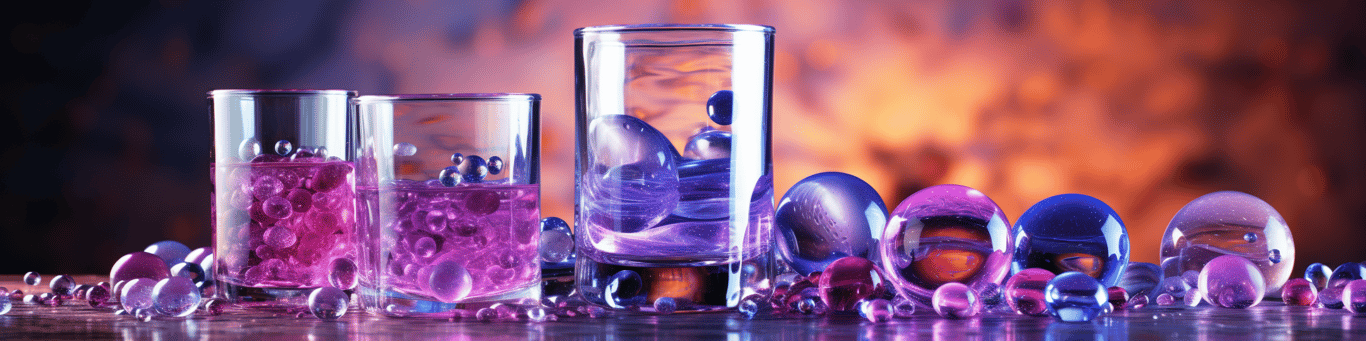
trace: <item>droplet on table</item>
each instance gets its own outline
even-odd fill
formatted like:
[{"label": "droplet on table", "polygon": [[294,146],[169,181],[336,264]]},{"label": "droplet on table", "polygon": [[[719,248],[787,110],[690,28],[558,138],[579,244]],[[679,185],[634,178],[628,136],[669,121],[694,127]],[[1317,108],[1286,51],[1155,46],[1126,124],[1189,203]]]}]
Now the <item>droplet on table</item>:
[{"label": "droplet on table", "polygon": [[859,310],[860,316],[872,322],[885,322],[890,320],[893,315],[893,309],[890,302],[884,299],[878,298],[868,300],[861,304]]},{"label": "droplet on table", "polygon": [[323,287],[313,290],[308,299],[308,306],[311,313],[315,316],[321,319],[337,319],[346,314],[348,307],[348,297],[342,290],[335,287]]},{"label": "droplet on table", "polygon": [[155,312],[161,315],[168,316],[182,317],[191,315],[197,309],[201,299],[201,295],[199,289],[191,279],[183,277],[169,277],[159,281],[153,289],[151,298]]},{"label": "droplet on table", "polygon": [[1240,309],[1255,306],[1261,301],[1267,290],[1266,282],[1262,277],[1262,273],[1256,265],[1239,255],[1227,255],[1217,257],[1209,261],[1199,275],[1198,289],[1204,293],[1204,299],[1214,305],[1226,308],[1235,308]]},{"label": "droplet on table", "polygon": [[1033,316],[1046,316],[1048,312],[1044,292],[1047,285],[1056,276],[1051,271],[1035,268],[1023,270],[1013,275],[1006,283],[1006,287],[1003,294],[1007,303],[1016,313]]},{"label": "droplet on table", "polygon": [[1049,309],[1056,318],[1065,322],[1085,322],[1093,320],[1103,312],[1104,305],[1108,303],[1108,294],[1104,287],[1094,278],[1089,275],[1079,272],[1067,272],[1057,276],[1046,285],[1045,292],[1046,301]]},{"label": "droplet on table", "polygon": [[951,282],[940,286],[934,292],[932,296],[931,304],[937,314],[944,317],[954,319],[961,319],[976,316],[980,313],[981,307],[981,303],[975,292],[971,288],[961,283]]},{"label": "droplet on table", "polygon": [[153,290],[159,280],[143,278],[136,278],[127,282],[122,286],[120,296],[120,302],[124,310],[136,312],[139,309],[147,309],[152,308],[153,304],[152,295]]}]

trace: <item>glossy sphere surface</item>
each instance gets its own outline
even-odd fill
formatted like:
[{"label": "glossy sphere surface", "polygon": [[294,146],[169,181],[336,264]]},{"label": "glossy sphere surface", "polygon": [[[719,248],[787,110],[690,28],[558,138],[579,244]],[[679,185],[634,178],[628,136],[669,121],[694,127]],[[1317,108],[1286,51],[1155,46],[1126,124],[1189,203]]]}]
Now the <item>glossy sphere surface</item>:
[{"label": "glossy sphere surface", "polygon": [[575,244],[573,234],[567,223],[563,219],[556,217],[548,217],[541,220],[540,225],[541,232],[540,236],[539,253],[543,262],[550,263],[564,263],[573,260]]},{"label": "glossy sphere surface", "polygon": [[150,279],[154,282],[170,276],[169,267],[162,258],[147,252],[134,252],[125,255],[118,260],[111,269],[110,281],[115,283],[138,278],[143,278]]},{"label": "glossy sphere surface", "polygon": [[1260,271],[1253,263],[1238,255],[1223,255],[1215,258],[1205,265],[1199,276],[1198,288],[1203,293],[1204,299],[1214,305],[1227,308],[1247,308],[1258,304],[1266,293],[1267,287]]},{"label": "glossy sphere surface", "polygon": [[340,289],[333,287],[323,287],[314,290],[308,297],[308,308],[313,315],[321,319],[336,319],[346,314],[348,307],[348,298],[345,292]]},{"label": "glossy sphere surface", "polygon": [[103,306],[110,301],[111,297],[110,290],[102,286],[93,286],[87,290],[86,297],[87,303],[92,307],[99,307]]},{"label": "glossy sphere surface", "polygon": [[1285,304],[1291,306],[1312,306],[1316,299],[1318,293],[1314,285],[1304,278],[1292,278],[1282,286],[1282,290],[1281,297]]},{"label": "glossy sphere surface", "polygon": [[981,302],[974,291],[970,288],[962,283],[953,282],[941,286],[936,289],[932,297],[931,304],[936,313],[943,317],[957,319],[972,317],[979,314],[982,306]]},{"label": "glossy sphere surface", "polygon": [[1343,308],[1342,297],[1344,293],[1344,289],[1347,284],[1354,280],[1366,279],[1366,267],[1360,263],[1350,262],[1341,265],[1334,269],[1324,289],[1319,291],[1317,301],[1319,306],[1331,309],[1339,309]]},{"label": "glossy sphere surface", "polygon": [[1322,290],[1327,285],[1328,281],[1332,274],[1332,268],[1329,267],[1321,263],[1314,263],[1307,266],[1303,278],[1310,282],[1317,290]]},{"label": "glossy sphere surface", "polygon": [[1005,300],[1012,310],[1022,315],[1043,316],[1048,314],[1044,291],[1047,285],[1056,275],[1045,269],[1032,268],[1018,272],[1007,281],[1004,290]]},{"label": "glossy sphere surface", "polygon": [[39,285],[41,282],[41,275],[35,272],[27,272],[23,278],[24,283],[33,286]]},{"label": "glossy sphere surface", "polygon": [[1117,286],[1122,288],[1131,295],[1137,296],[1152,293],[1157,286],[1164,278],[1161,268],[1155,264],[1143,262],[1130,262],[1122,274]]},{"label": "glossy sphere surface", "polygon": [[138,309],[148,309],[153,306],[152,293],[156,285],[157,280],[142,278],[137,278],[126,282],[121,288],[120,303],[125,311],[135,311]]},{"label": "glossy sphere surface", "polygon": [[859,301],[872,297],[879,297],[886,293],[888,284],[879,268],[869,260],[857,257],[845,257],[832,262],[821,274],[819,282],[819,296],[832,311],[852,311]]},{"label": "glossy sphere surface", "polygon": [[1127,266],[1129,255],[1129,239],[1126,228],[1117,213],[1102,201],[1089,196],[1078,194],[1062,194],[1045,199],[1031,206],[1014,225],[1015,250],[1013,272],[1029,268],[1042,268],[1058,274],[1070,271],[1080,272],[1099,280],[1105,287],[1117,285],[1123,269]]},{"label": "glossy sphere surface", "polygon": [[1290,278],[1295,258],[1295,249],[1290,230],[1281,215],[1267,203],[1256,197],[1242,192],[1223,191],[1204,195],[1187,204],[1173,217],[1163,237],[1160,255],[1165,276],[1175,276],[1191,270],[1200,271],[1201,267],[1215,258],[1224,255],[1235,255],[1243,257],[1254,264],[1259,270],[1268,290],[1279,294],[1281,285]]},{"label": "glossy sphere surface", "polygon": [[154,243],[145,248],[144,252],[150,253],[158,256],[167,264],[177,264],[184,261],[185,258],[191,250],[186,246],[179,242],[171,240],[166,240]]},{"label": "glossy sphere surface", "polygon": [[893,316],[893,308],[890,302],[884,299],[877,298],[866,301],[860,305],[859,310],[860,316],[872,322],[885,322],[890,320]]},{"label": "glossy sphere surface", "polygon": [[57,275],[49,282],[49,287],[54,294],[68,296],[75,294],[74,290],[77,284],[71,276],[67,275]]},{"label": "glossy sphere surface", "polygon": [[670,141],[656,129],[637,118],[625,115],[607,115],[596,118],[590,123],[587,136],[588,152],[580,177],[583,217],[589,224],[609,231],[638,232],[655,225],[675,209],[679,201],[679,177],[676,165],[679,155]]},{"label": "glossy sphere surface", "polygon": [[778,204],[775,216],[775,225],[781,236],[778,243],[780,253],[799,274],[806,275],[823,269],[837,259],[850,256],[867,258],[874,253],[887,220],[887,209],[878,193],[864,181],[852,175],[836,172],[825,172],[806,177],[792,186]]},{"label": "glossy sphere surface", "polygon": [[644,284],[642,277],[636,272],[631,270],[621,270],[613,275],[609,280],[604,290],[604,295],[609,306],[620,309],[636,306],[643,304],[646,298],[643,288]]},{"label": "glossy sphere surface", "polygon": [[725,159],[730,158],[731,148],[732,134],[729,132],[707,128],[704,129],[691,137],[685,147],[682,156],[689,159],[696,160]]},{"label": "glossy sphere surface", "polygon": [[1078,272],[1067,272],[1057,276],[1046,285],[1045,292],[1045,299],[1049,309],[1057,319],[1067,322],[1086,322],[1092,320],[1104,312],[1109,296],[1107,290],[1094,278],[1089,275]]},{"label": "glossy sphere surface", "polygon": [[714,123],[721,125],[728,125],[732,124],[733,94],[732,90],[720,90],[708,98],[707,105],[708,115]]},{"label": "glossy sphere surface", "polygon": [[152,293],[153,309],[158,315],[182,317],[191,315],[198,307],[201,297],[199,289],[191,279],[183,277],[169,277],[158,282],[153,289]]},{"label": "glossy sphere surface", "polygon": [[1342,301],[1345,309],[1353,313],[1360,314],[1366,313],[1366,280],[1352,280],[1343,288]]},{"label": "glossy sphere surface", "polygon": [[900,294],[921,302],[926,302],[935,289],[947,283],[963,283],[979,291],[990,285],[1001,285],[1010,270],[1010,262],[1014,249],[1010,224],[998,205],[979,190],[959,185],[937,185],[918,191],[902,201],[892,213],[879,243],[882,265]]},{"label": "glossy sphere surface", "polygon": [[4,315],[8,313],[12,309],[13,303],[8,294],[0,295],[0,315]]},{"label": "glossy sphere surface", "polygon": [[1130,296],[1127,291],[1120,287],[1111,287],[1107,289],[1108,301],[1114,309],[1118,310],[1126,308],[1126,306],[1130,298]]}]

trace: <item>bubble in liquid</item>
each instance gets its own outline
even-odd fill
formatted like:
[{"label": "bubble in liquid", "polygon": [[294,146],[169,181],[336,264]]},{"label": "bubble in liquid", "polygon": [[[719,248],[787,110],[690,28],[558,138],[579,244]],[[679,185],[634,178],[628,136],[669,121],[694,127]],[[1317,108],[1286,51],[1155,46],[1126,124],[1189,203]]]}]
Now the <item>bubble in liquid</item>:
[{"label": "bubble in liquid", "polygon": [[470,155],[465,157],[463,161],[457,167],[463,182],[472,183],[480,183],[486,178],[490,171],[488,164],[483,158],[477,155]]},{"label": "bubble in liquid", "polygon": [[49,287],[54,294],[65,296],[69,296],[74,294],[73,290],[77,285],[74,279],[68,275],[58,275],[49,282]]},{"label": "bubble in liquid", "polygon": [[357,282],[357,266],[350,258],[334,258],[330,264],[330,269],[328,277],[329,284],[337,288],[345,290],[355,289]]},{"label": "bubble in liquid", "polygon": [[264,200],[261,205],[261,211],[268,217],[276,219],[284,219],[289,217],[293,212],[293,207],[291,202],[283,197],[275,196]]},{"label": "bubble in liquid", "polygon": [[337,319],[346,314],[348,309],[348,297],[342,290],[335,287],[322,287],[314,290],[310,294],[308,298],[308,306],[311,313],[316,317],[322,319]]},{"label": "bubble in liquid", "polygon": [[1331,309],[1339,309],[1343,308],[1342,298],[1345,286],[1350,282],[1354,280],[1364,279],[1363,275],[1366,275],[1366,266],[1356,262],[1348,262],[1337,267],[1333,270],[1325,287],[1319,293],[1317,300],[1319,306]]},{"label": "bubble in liquid", "polygon": [[892,302],[893,310],[893,316],[897,318],[906,319],[913,317],[916,311],[916,304],[909,299],[898,295]]},{"label": "bubble in liquid", "polygon": [[1123,270],[1127,265],[1129,257],[1129,239],[1125,226],[1117,213],[1102,201],[1082,194],[1062,194],[1045,199],[1031,206],[1016,223],[1014,228],[1015,248],[1013,271],[1018,271],[1029,268],[1042,268],[1057,274],[1070,271],[1080,272],[1097,279],[1106,287],[1116,285]]},{"label": "bubble in liquid", "polygon": [[1328,281],[1332,274],[1332,269],[1321,263],[1312,263],[1306,269],[1304,275],[1304,279],[1308,280],[1315,288],[1317,290],[1322,290],[1327,285]]},{"label": "bubble in liquid", "polygon": [[138,309],[147,309],[153,307],[152,292],[159,280],[155,280],[144,278],[136,278],[129,281],[122,286],[120,296],[120,303],[123,308],[128,311],[135,311]]},{"label": "bubble in liquid", "polygon": [[157,281],[170,276],[168,265],[159,257],[150,253],[144,252],[134,252],[125,255],[118,260],[111,269],[110,277],[110,281],[116,283],[131,280],[137,278],[145,278]]},{"label": "bubble in liquid", "polygon": [[439,174],[439,180],[442,186],[449,187],[453,187],[461,184],[464,178],[460,175],[458,167],[454,166],[449,166],[442,169]]},{"label": "bubble in liquid", "polygon": [[27,272],[23,278],[24,283],[31,286],[35,286],[41,284],[41,275],[35,272]]},{"label": "bubble in liquid", "polygon": [[1215,258],[1205,265],[1199,276],[1199,283],[1197,287],[1202,291],[1204,300],[1221,307],[1242,309],[1257,305],[1262,299],[1267,289],[1265,280],[1261,277],[1262,273],[1253,263],[1239,255],[1226,255]]},{"label": "bubble in liquid", "polygon": [[396,143],[393,147],[393,152],[395,156],[414,156],[417,152],[417,147],[410,143],[405,142]]},{"label": "bubble in liquid", "polygon": [[297,236],[291,229],[278,225],[267,229],[263,234],[263,240],[265,244],[278,249],[283,249],[294,245],[297,241]]},{"label": "bubble in liquid", "polygon": [[1048,314],[1044,291],[1047,285],[1055,276],[1052,272],[1043,269],[1031,268],[1019,272],[1012,276],[1006,283],[1004,292],[1005,300],[1012,310],[1022,315],[1043,316]]},{"label": "bubble in liquid", "polygon": [[504,167],[504,162],[501,157],[496,156],[492,156],[487,160],[487,165],[489,174],[499,174],[503,171]]},{"label": "bubble in liquid", "polygon": [[1162,239],[1160,255],[1165,276],[1175,276],[1187,271],[1198,271],[1214,258],[1225,255],[1237,255],[1245,258],[1257,267],[1268,291],[1279,292],[1281,285],[1290,278],[1294,261],[1295,251],[1293,237],[1284,219],[1271,205],[1252,195],[1234,191],[1222,191],[1204,195],[1188,203],[1172,218]]},{"label": "bubble in liquid", "polygon": [[176,264],[183,261],[191,250],[186,246],[179,242],[171,240],[166,240],[154,243],[145,248],[144,252],[150,253],[156,255],[160,258],[167,264]]},{"label": "bubble in liquid", "polygon": [[212,298],[207,301],[204,305],[204,311],[208,314],[212,316],[217,316],[221,315],[224,309],[228,304],[228,301],[218,298]]},{"label": "bubble in liquid", "polygon": [[429,281],[429,286],[433,295],[437,298],[444,302],[455,302],[464,299],[471,291],[473,284],[473,280],[468,270],[458,263],[454,261],[446,260],[432,266]]},{"label": "bubble in liquid", "polygon": [[192,280],[182,277],[169,277],[158,282],[153,289],[152,294],[153,307],[155,312],[161,315],[168,316],[182,317],[191,315],[198,307],[201,297],[199,289]]},{"label": "bubble in liquid", "polygon": [[275,153],[282,156],[288,156],[293,151],[293,147],[291,143],[287,140],[279,140],[275,145]]},{"label": "bubble in liquid", "polygon": [[822,300],[830,309],[841,312],[853,310],[857,302],[872,297],[879,297],[886,293],[888,284],[881,270],[873,263],[866,259],[858,257],[844,257],[833,262],[822,271],[819,282],[819,294]]},{"label": "bubble in liquid", "polygon": [[733,97],[733,92],[730,90],[719,90],[708,98],[707,105],[708,115],[712,122],[721,125],[729,125],[732,123]]},{"label": "bubble in liquid", "polygon": [[604,297],[609,306],[619,309],[624,309],[642,304],[646,298],[646,294],[643,289],[644,285],[642,277],[636,272],[631,270],[621,270],[610,277],[604,290]]},{"label": "bubble in liquid", "polygon": [[86,302],[92,307],[101,307],[107,304],[111,298],[110,290],[102,286],[93,286],[86,291]]},{"label": "bubble in liquid", "polygon": [[872,322],[884,322],[888,321],[892,318],[894,313],[891,303],[884,299],[878,298],[874,299],[868,300],[861,304],[859,310],[860,316]]},{"label": "bubble in liquid", "polygon": [[580,197],[584,204],[580,209],[587,227],[627,233],[638,232],[654,225],[670,214],[679,205],[679,178],[677,166],[680,156],[666,136],[637,118],[625,115],[605,115],[594,119],[589,125],[586,137],[588,163],[583,165],[580,177]]},{"label": "bubble in liquid", "polygon": [[207,279],[205,272],[198,264],[186,261],[188,262],[182,262],[170,268],[171,277],[182,277],[190,279],[193,282],[197,284],[206,281]]},{"label": "bubble in liquid", "polygon": [[1285,283],[1282,287],[1281,297],[1285,304],[1289,306],[1310,306],[1314,303],[1318,293],[1314,285],[1304,278],[1292,278]]},{"label": "bubble in liquid", "polygon": [[943,317],[954,319],[960,319],[976,316],[980,313],[981,307],[981,302],[976,293],[971,288],[961,283],[955,282],[951,282],[940,286],[935,290],[931,300],[932,306],[937,314]]},{"label": "bubble in liquid", "polygon": [[697,160],[730,159],[731,151],[732,133],[724,131],[711,129],[705,129],[689,138],[689,142],[685,146],[682,156],[689,159]]},{"label": "bubble in liquid", "polygon": [[1117,286],[1122,288],[1127,292],[1135,296],[1146,296],[1154,291],[1158,284],[1164,279],[1162,270],[1159,265],[1143,262],[1130,262],[1122,274]]},{"label": "bubble in liquid", "polygon": [[653,305],[655,312],[661,314],[670,314],[674,313],[677,309],[678,305],[675,299],[671,297],[661,297],[656,299]]},{"label": "bubble in liquid", "polygon": [[825,172],[806,177],[794,185],[787,191],[777,207],[774,218],[775,232],[779,233],[778,250],[782,256],[798,274],[805,275],[824,269],[836,260],[850,256],[867,258],[876,255],[878,241],[887,222],[887,210],[879,194],[863,180],[848,174],[836,172]]},{"label": "bubble in liquid", "polygon": [[1109,297],[1104,287],[1094,278],[1089,275],[1078,272],[1066,272],[1057,276],[1046,285],[1045,292],[1045,299],[1054,317],[1065,322],[1084,322],[1091,321],[1102,313]]}]

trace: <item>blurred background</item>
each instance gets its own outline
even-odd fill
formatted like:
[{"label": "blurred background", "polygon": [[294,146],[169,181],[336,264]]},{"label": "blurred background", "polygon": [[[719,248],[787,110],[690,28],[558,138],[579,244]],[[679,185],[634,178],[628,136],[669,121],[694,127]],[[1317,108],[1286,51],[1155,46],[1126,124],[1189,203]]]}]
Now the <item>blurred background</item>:
[{"label": "blurred background", "polygon": [[841,171],[861,177],[880,192],[890,209],[917,189],[952,182],[979,188],[999,203],[1013,221],[1038,199],[1069,192],[1089,194],[1109,203],[1129,226],[1133,260],[1157,263],[1160,239],[1169,220],[1187,202],[1211,191],[1238,190],[1264,198],[1287,219],[1298,247],[1296,274],[1313,261],[1334,265],[1366,259],[1366,154],[1366,3],[1358,1],[1031,1],[1027,0],[905,1],[642,0],[595,3],[559,0],[499,1],[165,1],[151,2],[32,1],[10,6],[0,14],[4,74],[0,83],[0,273],[105,273],[119,256],[169,238],[197,248],[210,243],[210,119],[204,92],[220,88],[339,88],[367,93],[531,92],[543,94],[543,216],[573,217],[573,29],[584,26],[643,23],[749,23],[776,26],[774,97],[775,184],[778,195],[803,177],[823,171]]}]

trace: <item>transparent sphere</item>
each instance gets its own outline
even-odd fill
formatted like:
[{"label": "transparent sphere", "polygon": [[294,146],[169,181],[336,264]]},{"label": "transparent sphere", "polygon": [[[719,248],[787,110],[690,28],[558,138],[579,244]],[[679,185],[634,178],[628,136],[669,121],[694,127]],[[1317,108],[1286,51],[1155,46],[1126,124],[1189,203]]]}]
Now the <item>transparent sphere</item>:
[{"label": "transparent sphere", "polygon": [[346,314],[348,307],[348,297],[342,290],[335,287],[322,287],[312,291],[308,298],[308,307],[310,312],[315,316],[321,319],[336,319]]},{"label": "transparent sphere", "polygon": [[947,283],[962,283],[979,290],[989,284],[1000,285],[1009,273],[1014,246],[1009,222],[998,205],[980,191],[962,185],[937,185],[920,190],[902,201],[892,213],[879,243],[883,267],[900,294],[921,302],[927,302],[935,289]]},{"label": "transparent sphere", "polygon": [[488,168],[488,172],[495,175],[500,174],[503,170],[505,166],[504,162],[501,157],[495,156],[491,156],[487,162]]},{"label": "transparent sphere", "polygon": [[542,261],[550,263],[562,263],[569,259],[573,253],[575,244],[574,238],[570,231],[566,230],[558,230],[542,231],[540,235],[539,251]]},{"label": "transparent sphere", "polygon": [[1319,306],[1331,309],[1339,309],[1343,308],[1342,298],[1345,286],[1349,283],[1354,280],[1366,279],[1362,276],[1366,275],[1366,266],[1356,262],[1349,262],[1334,268],[1324,289],[1320,290],[1317,300]]},{"label": "transparent sphere", "polygon": [[458,167],[454,166],[449,166],[442,169],[438,175],[438,179],[441,185],[447,187],[453,187],[459,185],[463,182],[463,177],[460,175]]},{"label": "transparent sphere", "polygon": [[251,160],[261,153],[261,146],[259,141],[253,137],[242,141],[239,146],[239,153],[238,157],[242,160]]},{"label": "transparent sphere", "polygon": [[187,261],[174,265],[170,270],[172,277],[182,277],[191,279],[194,283],[198,284],[207,280],[207,275],[203,269],[201,268],[199,264]]},{"label": "transparent sphere", "polygon": [[1146,306],[1150,303],[1150,298],[1146,295],[1133,295],[1124,305],[1124,309],[1137,309],[1142,308]]},{"label": "transparent sphere", "polygon": [[630,270],[621,270],[610,277],[604,290],[604,296],[609,306],[619,309],[623,309],[641,305],[645,302],[646,296],[643,279],[637,272]]},{"label": "transparent sphere", "polygon": [[58,275],[49,282],[49,287],[54,294],[65,296],[69,296],[74,294],[74,290],[77,285],[76,281],[70,275]]},{"label": "transparent sphere", "polygon": [[1318,290],[1322,290],[1327,284],[1328,280],[1332,274],[1332,268],[1329,267],[1321,263],[1314,263],[1307,266],[1303,277],[1308,281]]},{"label": "transparent sphere", "polygon": [[1129,239],[1126,228],[1117,213],[1102,201],[1082,194],[1062,194],[1045,199],[1031,206],[1014,225],[1015,250],[1012,271],[1016,272],[1031,268],[1041,268],[1057,274],[1070,271],[1080,272],[1099,280],[1106,287],[1116,285],[1129,259]]},{"label": "transparent sphere", "polygon": [[1174,305],[1177,299],[1171,295],[1167,293],[1159,294],[1155,300],[1155,303],[1162,306],[1167,306]]},{"label": "transparent sphere", "polygon": [[463,162],[456,166],[462,178],[462,182],[469,183],[478,183],[484,180],[490,172],[487,161],[478,155],[469,155],[463,158]]},{"label": "transparent sphere", "polygon": [[1235,191],[1222,191],[1204,195],[1187,204],[1172,218],[1162,239],[1160,255],[1165,276],[1176,276],[1191,270],[1198,271],[1214,258],[1224,255],[1238,255],[1253,263],[1262,275],[1267,291],[1277,295],[1283,283],[1290,278],[1295,257],[1295,249],[1291,232],[1283,218],[1273,207],[1255,196]]},{"label": "transparent sphere", "polygon": [[774,219],[776,231],[779,235],[777,244],[779,253],[798,274],[805,275],[822,270],[837,259],[850,256],[868,258],[875,255],[878,241],[886,224],[887,210],[879,194],[863,180],[848,174],[836,172],[827,172],[809,176],[796,183],[788,190],[776,208]]},{"label": "transparent sphere", "polygon": [[663,314],[671,314],[677,310],[678,305],[675,299],[671,297],[662,297],[657,299],[653,304],[653,307],[656,313]]},{"label": "transparent sphere", "polygon": [[1048,310],[1045,299],[1044,291],[1047,285],[1056,275],[1045,269],[1031,268],[1016,273],[1007,281],[1003,292],[1006,302],[1013,311],[1022,315],[1039,316],[1048,316]]},{"label": "transparent sphere", "polygon": [[878,298],[874,298],[866,301],[859,306],[859,310],[860,316],[872,322],[885,322],[890,320],[894,316],[893,308],[890,302],[884,299]]},{"label": "transparent sphere", "polygon": [[1049,309],[1056,318],[1065,322],[1086,322],[1092,320],[1104,312],[1109,296],[1107,290],[1094,278],[1087,274],[1079,272],[1066,272],[1058,275],[1048,283],[1045,289],[1045,299]]},{"label": "transparent sphere", "polygon": [[1114,309],[1119,310],[1125,309],[1130,298],[1130,297],[1127,291],[1120,287],[1117,286],[1108,288],[1107,291],[1108,301]]},{"label": "transparent sphere", "polygon": [[137,320],[145,322],[149,322],[153,320],[155,316],[155,314],[151,308],[135,309],[132,314]]},{"label": "transparent sphere", "polygon": [[1289,306],[1311,306],[1315,301],[1318,294],[1317,289],[1310,281],[1303,278],[1292,278],[1285,283],[1282,287],[1281,297],[1285,304]]},{"label": "transparent sphere", "polygon": [[901,296],[897,296],[892,302],[893,310],[893,316],[897,318],[905,319],[913,317],[916,311],[916,304],[911,300]]},{"label": "transparent sphere", "polygon": [[1217,257],[1205,264],[1199,275],[1199,283],[1197,287],[1204,295],[1204,299],[1214,305],[1227,308],[1246,308],[1257,305],[1266,293],[1267,286],[1260,270],[1251,262],[1239,255],[1226,255]]},{"label": "transparent sphere", "polygon": [[27,272],[23,278],[24,283],[31,286],[35,286],[41,284],[41,275],[35,272]]},{"label": "transparent sphere", "polygon": [[153,307],[152,293],[158,281],[145,278],[137,278],[127,282],[122,286],[120,296],[120,303],[125,311],[135,311],[138,309],[148,309]]},{"label": "transparent sphere", "polygon": [[416,146],[410,143],[405,142],[396,143],[393,147],[393,152],[395,156],[412,156],[416,154],[418,150]]},{"label": "transparent sphere", "polygon": [[707,105],[708,115],[713,122],[720,125],[728,125],[732,124],[733,94],[732,90],[720,90],[708,98]]},{"label": "transparent sphere", "polygon": [[758,315],[760,308],[760,304],[759,300],[752,297],[745,297],[737,306],[737,310],[744,318],[751,319]]},{"label": "transparent sphere", "polygon": [[289,140],[279,140],[275,145],[275,154],[283,156],[287,156],[293,151],[293,147]]},{"label": "transparent sphere", "polygon": [[888,284],[879,268],[869,260],[857,257],[844,257],[833,262],[821,273],[818,288],[820,297],[831,310],[839,312],[852,311],[859,301],[872,297],[880,297],[886,293]]},{"label": "transparent sphere", "polygon": [[455,302],[464,299],[471,292],[473,284],[473,280],[468,270],[460,264],[451,260],[447,260],[431,266],[431,271],[428,284],[432,294],[438,299],[444,302]]},{"label": "transparent sphere", "polygon": [[0,315],[4,315],[8,313],[12,309],[13,303],[8,294],[3,294],[5,295],[0,295]]},{"label": "transparent sphere", "polygon": [[350,258],[336,258],[330,263],[328,277],[329,284],[337,288],[345,290],[355,289],[357,282],[357,266]]},{"label": "transparent sphere", "polygon": [[981,302],[974,291],[963,283],[951,282],[940,286],[934,291],[931,301],[931,305],[937,314],[943,317],[955,319],[969,318],[979,314],[982,306]]},{"label": "transparent sphere", "polygon": [[682,156],[689,159],[695,160],[730,159],[732,135],[730,132],[712,129],[705,129],[692,136],[686,145]]},{"label": "transparent sphere", "polygon": [[539,307],[534,307],[526,310],[526,314],[529,321],[534,322],[545,322],[548,320],[548,316],[554,316],[547,309]]},{"label": "transparent sphere", "polygon": [[93,286],[86,291],[86,302],[92,307],[102,307],[110,301],[111,297],[110,290],[102,286]]},{"label": "transparent sphere", "polygon": [[152,290],[153,311],[160,315],[182,317],[191,315],[198,307],[201,297],[199,289],[191,279],[183,277],[168,277],[158,282]]},{"label": "transparent sphere", "polygon": [[228,301],[218,298],[214,298],[207,300],[204,305],[204,311],[208,314],[212,316],[217,316],[221,315],[224,309],[228,305]]},{"label": "transparent sphere", "polygon": [[1122,288],[1128,293],[1134,296],[1146,296],[1154,291],[1155,287],[1164,279],[1163,272],[1159,266],[1155,264],[1143,262],[1130,262],[1122,274],[1117,286]]},{"label": "transparent sphere", "polygon": [[585,138],[587,153],[580,185],[582,202],[581,215],[586,227],[628,233],[641,231],[657,224],[677,208],[680,198],[677,165],[680,156],[670,141],[658,130],[637,118],[626,115],[605,115],[596,118],[590,123]]}]

